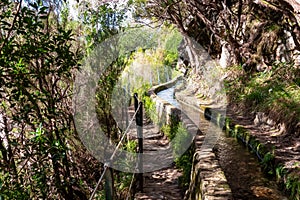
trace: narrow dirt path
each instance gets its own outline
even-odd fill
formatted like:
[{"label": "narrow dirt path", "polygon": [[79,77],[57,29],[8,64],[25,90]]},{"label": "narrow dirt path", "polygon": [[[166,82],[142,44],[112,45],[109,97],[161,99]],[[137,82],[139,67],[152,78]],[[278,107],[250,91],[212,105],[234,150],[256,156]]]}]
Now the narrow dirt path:
[{"label": "narrow dirt path", "polygon": [[[179,186],[178,179],[182,174],[174,165],[155,171],[146,173],[143,174],[144,182],[143,192],[137,192],[134,197],[135,200],[166,200],[164,199],[173,200],[178,200],[182,199],[182,191]],[[162,135],[157,126],[150,122],[144,117],[143,124],[143,130],[144,146],[143,150],[145,153],[159,151],[168,149],[169,145],[169,141],[166,136]],[[128,138],[132,139],[136,139],[137,136],[135,127],[133,126],[128,134]],[[129,111],[130,118],[134,113],[134,108],[130,106]],[[170,158],[161,158],[164,159],[173,159],[169,157]]]}]

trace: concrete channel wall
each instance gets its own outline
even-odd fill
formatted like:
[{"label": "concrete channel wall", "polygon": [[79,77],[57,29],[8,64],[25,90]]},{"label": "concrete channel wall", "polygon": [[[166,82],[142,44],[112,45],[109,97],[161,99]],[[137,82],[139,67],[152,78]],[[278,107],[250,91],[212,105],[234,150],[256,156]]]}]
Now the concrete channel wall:
[{"label": "concrete channel wall", "polygon": [[[173,80],[164,84],[159,85],[154,87],[149,91],[149,95],[152,101],[156,103],[156,110],[158,114],[160,120],[164,121],[165,123],[170,124],[172,118],[178,118],[183,124],[187,130],[190,134],[195,135],[194,139],[195,151],[193,158],[193,163],[191,173],[191,179],[190,183],[189,188],[186,192],[185,199],[192,200],[206,200],[233,199],[232,196],[231,190],[228,184],[225,176],[219,164],[215,154],[211,149],[207,150],[203,150],[201,147],[205,137],[205,132],[206,124],[199,125],[203,128],[197,126],[187,115],[186,113],[181,112],[181,110],[172,105],[168,102],[155,95],[159,92],[175,85],[177,81],[181,79],[181,77],[178,77]],[[204,112],[198,113],[204,116]],[[209,123],[208,121],[203,123]]]},{"label": "concrete channel wall", "polygon": [[163,84],[162,84],[155,86],[149,90],[148,94],[153,102],[155,102],[156,106],[156,111],[158,115],[159,121],[164,123],[167,124],[171,124],[171,118],[174,117],[179,117],[181,112],[179,109],[172,105],[170,103],[156,95],[159,93],[159,92],[169,88],[175,85],[178,81],[182,80],[182,76],[178,76],[172,80]]}]

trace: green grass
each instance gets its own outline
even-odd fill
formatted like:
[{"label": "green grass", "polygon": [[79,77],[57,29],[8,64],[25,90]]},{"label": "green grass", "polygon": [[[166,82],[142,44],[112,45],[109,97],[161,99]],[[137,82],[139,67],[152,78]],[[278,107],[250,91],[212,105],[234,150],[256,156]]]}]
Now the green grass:
[{"label": "green grass", "polygon": [[276,121],[285,122],[288,126],[288,131],[290,132],[294,131],[293,129],[300,120],[300,84],[299,86],[300,69],[295,68],[292,64],[280,63],[273,66],[272,70],[265,72],[260,72],[253,74],[247,74],[242,72],[240,68],[236,67],[232,67],[233,74],[238,74],[236,78],[230,80],[225,83],[227,95],[230,97],[230,100],[239,104],[243,104],[245,108],[251,111],[259,111],[267,113],[272,118]]}]

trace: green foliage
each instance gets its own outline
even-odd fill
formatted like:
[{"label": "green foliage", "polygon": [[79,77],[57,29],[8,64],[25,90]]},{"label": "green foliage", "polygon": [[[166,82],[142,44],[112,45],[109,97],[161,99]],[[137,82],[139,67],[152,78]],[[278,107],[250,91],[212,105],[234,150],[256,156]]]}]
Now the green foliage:
[{"label": "green foliage", "polygon": [[116,5],[108,3],[103,3],[99,5],[96,5],[91,2],[85,2],[80,2],[79,7],[79,11],[81,11],[79,17],[79,22],[83,23],[83,25],[85,36],[86,45],[88,52],[94,47],[112,35],[116,34],[122,29],[121,24],[125,18],[126,7],[119,10],[115,9]]},{"label": "green foliage", "polygon": [[182,144],[187,144],[187,142],[191,140],[191,136],[184,127],[182,123],[178,123],[173,126],[167,125],[163,125],[161,129],[162,132],[170,139],[172,144],[174,157],[176,157],[175,162],[176,166],[180,169],[182,170],[183,174],[180,178],[179,180],[180,184],[183,188],[187,188],[189,184],[190,180],[190,175],[192,167],[192,163],[193,155],[194,152],[193,147],[189,147],[186,152],[185,151],[183,155],[180,155],[180,154],[182,150]]},{"label": "green foliage", "polygon": [[300,89],[299,84],[300,70],[291,63],[275,63],[270,71],[260,72],[251,75],[242,73],[242,69],[234,67],[231,69],[233,74],[239,74],[237,78],[231,80],[225,83],[227,95],[234,101],[240,104],[244,104],[247,109],[251,109],[253,111],[258,111],[268,113],[274,120],[284,122],[288,125],[288,132],[294,132],[293,127],[295,127],[299,120],[300,112],[299,101],[300,103]]},{"label": "green foliage", "polygon": [[[182,148],[182,144],[186,144],[191,138],[190,139],[190,135],[187,131],[180,122],[176,128],[176,132],[173,137],[172,140],[173,147],[174,153],[176,157],[178,156],[180,151]],[[172,132],[172,129],[171,130]]]},{"label": "green foliage", "polygon": [[[127,8],[116,8],[111,2],[95,6],[86,2],[79,5],[80,12],[77,21],[70,21],[70,12],[66,5],[53,11],[51,2],[44,3],[40,0],[26,2],[21,5],[16,2],[4,0],[0,2],[0,86],[0,115],[3,120],[3,134],[0,138],[0,163],[1,167],[0,178],[0,198],[11,199],[84,199],[89,193],[90,188],[95,184],[95,177],[90,175],[99,173],[101,166],[86,151],[77,137],[73,121],[71,105],[72,99],[72,89],[75,73],[80,67],[82,55],[90,52],[101,42],[110,36],[121,31]],[[116,138],[117,128],[111,114],[111,104],[107,101],[112,95],[111,91],[116,86],[119,76],[127,62],[124,57],[112,62],[100,81],[96,96],[98,101],[97,110],[99,120],[106,129],[111,138]],[[162,51],[157,51],[157,58],[154,62],[158,69],[164,61]],[[129,142],[125,147],[132,152],[136,147],[135,143]],[[168,64],[175,60],[174,51],[168,59]],[[153,106],[149,103],[148,107],[153,110]]]},{"label": "green foliage", "polygon": [[166,37],[164,47],[165,51],[165,55],[164,64],[168,66],[175,66],[177,62],[178,58],[178,48],[182,39],[182,35],[174,28],[172,27],[168,29],[173,29],[170,34]]},{"label": "green foliage", "polygon": [[124,150],[128,151],[129,152],[136,153],[137,145],[138,144],[137,141],[133,140],[128,140],[124,148]]},{"label": "green foliage", "polygon": [[[194,152],[193,147],[190,147],[184,154],[180,156],[179,153],[181,152],[182,148],[182,144],[186,144],[187,142],[191,140],[191,136],[184,127],[182,123],[178,123],[177,119],[173,118],[171,120],[171,125],[167,125],[167,124],[161,126],[161,130],[163,134],[167,136],[172,143],[174,156],[177,157],[175,161],[176,166],[182,170],[183,171],[183,175],[184,176],[180,177],[180,182],[181,186],[186,188],[188,186],[190,179],[190,175],[192,164],[193,154]],[[143,100],[146,113],[150,118],[153,122],[158,123],[158,117],[156,111],[156,106],[154,102],[152,101],[150,97],[144,95]]]},{"label": "green foliage", "polygon": [[[121,172],[117,172],[116,175],[117,179],[116,177],[115,184],[116,190],[120,197],[124,197],[128,195],[128,193],[130,193],[129,189],[133,189],[129,187],[131,186],[131,184],[134,174],[130,173]],[[129,152],[136,153],[138,141],[130,140],[124,145],[123,149]],[[124,163],[125,165],[127,164],[125,163]]]},{"label": "green foliage", "polygon": [[274,175],[274,159],[275,157],[273,153],[269,152],[267,152],[264,156],[262,162],[261,160],[261,164],[262,166],[264,171],[267,172],[268,175]]},{"label": "green foliage", "polygon": [[[173,116],[171,116],[171,120],[170,124],[166,124],[161,127],[161,131],[170,139],[168,140],[173,140],[176,136],[176,139],[174,145],[179,145],[180,147],[180,142],[185,142],[180,140],[186,137],[186,132],[182,125],[182,123],[179,123],[177,119]],[[176,151],[176,148],[173,150]]]},{"label": "green foliage", "polygon": [[173,137],[174,133],[171,133],[171,126],[165,124],[165,126],[164,124],[161,128],[161,132],[169,138],[170,140],[173,139],[174,135]]},{"label": "green foliage", "polygon": [[277,166],[275,170],[276,176],[276,181],[279,182],[282,180],[283,180],[283,179],[287,172],[284,166],[280,165],[278,166]]},{"label": "green foliage", "polygon": [[131,183],[132,178],[134,174],[120,172],[119,174],[120,178],[120,179],[116,185],[117,189],[117,190],[121,191],[118,193],[121,193],[123,191],[128,191],[129,188]]},{"label": "green foliage", "polygon": [[146,116],[150,118],[152,122],[157,123],[155,124],[159,123],[157,111],[156,113],[156,106],[154,102],[152,101],[150,97],[146,96],[144,96],[143,100],[144,104],[144,108],[146,113]]},{"label": "green foliage", "polygon": [[100,78],[96,91],[96,98],[97,102],[96,109],[98,119],[102,129],[107,136],[114,141],[118,141],[118,128],[113,116],[112,115],[112,103],[111,101],[114,89],[117,85],[117,83],[123,69],[125,68],[127,60],[123,57],[119,57],[117,60],[107,67]]},{"label": "green foliage", "polygon": [[[95,179],[89,179],[91,165],[100,170],[100,166],[88,155],[76,136],[72,118],[71,99],[74,73],[79,67],[78,63],[82,57],[80,49],[76,49],[72,30],[66,29],[60,22],[54,20],[60,18],[47,6],[53,6],[48,3],[43,5],[43,1],[37,0],[25,5],[11,1],[0,1],[0,25],[1,29],[0,40],[0,98],[1,102],[0,109],[0,116],[3,121],[0,142],[1,167],[0,178],[0,197],[7,199],[76,199],[86,197],[89,186]],[[67,11],[61,18],[66,18]],[[89,158],[89,162],[81,161]]]},{"label": "green foliage", "polygon": [[123,76],[124,80],[124,84],[130,84],[131,90],[142,87],[145,84],[149,84],[150,86],[155,85],[166,82],[172,79],[173,75],[174,67],[166,65],[165,62],[166,55],[164,50],[159,47],[156,49],[140,50],[134,53],[131,57],[129,61],[130,65],[124,70],[124,74]]},{"label": "green foliage", "polygon": [[241,99],[251,103],[255,106],[263,107],[267,104],[273,104],[279,101],[279,99],[285,98],[291,101],[296,102],[300,99],[299,95],[294,95],[295,90],[299,90],[295,83],[296,82],[287,82],[281,77],[280,77],[272,71],[268,72],[263,72],[258,74],[249,81],[244,89],[244,94]]},{"label": "green foliage", "polygon": [[178,47],[183,39],[181,33],[173,26],[169,27],[166,27],[166,31],[169,32],[170,32],[166,37],[164,45],[164,49],[169,52],[174,53],[178,53]]},{"label": "green foliage", "polygon": [[142,37],[148,36],[145,41],[151,43],[151,48],[148,48],[149,44],[146,44],[138,49],[132,54],[128,60],[128,64],[124,70],[120,81],[123,87],[128,88],[128,91],[135,91],[144,90],[146,86],[153,87],[151,86],[166,82],[170,80],[175,77],[178,73],[175,69],[175,65],[177,61],[178,56],[177,47],[179,44],[181,36],[174,28],[162,27],[163,30],[157,31],[150,30],[151,34],[149,36],[149,29],[133,29],[128,32],[134,37],[127,39],[135,44],[136,37]]},{"label": "green foliage", "polygon": [[290,199],[296,200],[300,200],[300,183],[299,174],[297,175],[289,175],[287,179],[286,188],[291,194]]},{"label": "green foliage", "polygon": [[192,171],[193,155],[194,151],[193,147],[189,147],[189,149],[179,158],[174,162],[176,162],[176,166],[182,169],[183,174],[179,179],[179,183],[183,188],[188,189],[188,187],[190,183],[191,169]]},{"label": "green foliage", "polygon": [[147,94],[151,87],[149,83],[144,83],[139,87],[137,87],[133,89],[133,92],[138,94],[138,97],[143,100],[148,94]]},{"label": "green foliage", "polygon": [[181,178],[180,176],[180,183],[182,187],[187,188],[189,184],[190,180],[190,175],[192,167],[193,153],[194,153],[193,148],[194,147],[189,147],[187,151],[182,155],[179,158],[178,155],[182,148],[182,144],[186,144],[191,138],[190,139],[191,136],[183,126],[182,123],[179,123],[177,128],[176,135],[172,141],[175,156],[178,157],[175,161],[177,168],[178,166],[181,170],[182,168],[183,174]]}]

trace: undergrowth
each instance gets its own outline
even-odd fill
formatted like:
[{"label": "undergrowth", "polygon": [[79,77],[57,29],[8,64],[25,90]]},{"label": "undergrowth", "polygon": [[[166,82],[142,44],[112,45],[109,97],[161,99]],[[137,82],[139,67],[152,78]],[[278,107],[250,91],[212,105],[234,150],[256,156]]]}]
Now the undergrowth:
[{"label": "undergrowth", "polygon": [[245,105],[244,108],[253,111],[259,111],[264,112],[269,115],[269,117],[278,122],[284,122],[287,126],[287,132],[292,133],[299,134],[295,128],[300,119],[300,69],[293,66],[293,64],[285,63],[277,63],[273,65],[271,70],[252,74],[245,73],[241,67],[233,67],[228,69],[231,70],[231,75],[235,77],[225,82],[226,90],[231,102]]},{"label": "undergrowth", "polygon": [[158,124],[159,123],[158,116],[156,112],[156,106],[154,102],[152,101],[150,97],[146,96],[143,97],[143,98],[145,113],[148,118],[151,119],[152,122],[156,124]]},{"label": "undergrowth", "polygon": [[[116,177],[114,181],[117,195],[119,197],[116,199],[121,199],[125,197],[131,197],[132,195],[132,188],[130,188],[131,184],[131,182],[135,179],[133,179],[134,174],[126,172],[119,171],[116,173]],[[136,153],[137,147],[137,141],[133,140],[127,140],[127,141],[123,146],[123,150],[124,150],[131,153]],[[126,159],[121,163],[118,164],[122,164],[123,169],[129,169],[135,162],[135,160],[130,160]]]},{"label": "undergrowth", "polygon": [[184,190],[189,188],[188,187],[190,182],[190,177],[192,166],[192,162],[193,158],[194,150],[193,146],[191,146],[181,155],[180,155],[183,145],[187,143],[191,138],[190,139],[191,136],[184,127],[182,123],[175,123],[173,126],[167,125],[162,126],[161,130],[172,142],[173,152],[175,159],[175,166],[182,170],[182,175],[179,179],[179,183],[180,185]]},{"label": "undergrowth", "polygon": [[[277,123],[284,123],[286,126],[286,136],[299,137],[300,135],[298,124],[300,120],[300,68],[295,67],[292,63],[275,63],[269,71],[250,73],[246,73],[241,66],[233,66],[227,71],[230,75],[225,83],[226,91],[231,103],[239,105],[240,111],[248,112],[263,112],[266,114]],[[265,171],[267,169],[268,173],[272,172],[271,174],[276,175],[277,182],[290,194],[290,199],[300,200],[300,178],[299,169],[289,171],[281,165],[276,166],[272,164],[274,159],[274,153],[268,152],[270,153],[265,154],[262,161],[262,165]]]}]

